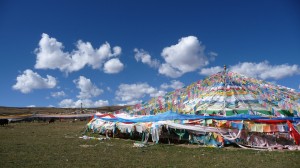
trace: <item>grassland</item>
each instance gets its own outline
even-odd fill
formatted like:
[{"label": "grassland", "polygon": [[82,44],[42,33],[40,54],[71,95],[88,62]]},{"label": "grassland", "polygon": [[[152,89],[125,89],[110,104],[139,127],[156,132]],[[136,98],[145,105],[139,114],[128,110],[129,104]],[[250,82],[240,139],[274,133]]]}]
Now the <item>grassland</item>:
[{"label": "grassland", "polygon": [[91,167],[274,167],[299,167],[300,163],[300,151],[287,151],[283,152],[275,151],[257,151],[232,148],[226,149],[207,148],[190,145],[172,145],[162,144],[154,145],[144,148],[133,148],[134,140],[118,139],[114,139],[101,141],[97,140],[85,140],[78,138],[84,129],[86,121],[80,121],[76,122],[56,122],[52,124],[42,123],[12,123],[6,127],[0,127],[0,163],[1,167]]},{"label": "grassland", "polygon": [[89,108],[87,109],[83,108],[84,109],[78,108],[63,108],[45,107],[6,107],[0,106],[0,116],[12,115],[16,115],[35,114],[69,114],[74,113],[74,112],[83,110],[84,112],[89,113],[89,112],[94,113],[95,111],[102,112],[110,112],[118,110],[122,108],[124,108],[127,106],[108,106],[96,108]]}]

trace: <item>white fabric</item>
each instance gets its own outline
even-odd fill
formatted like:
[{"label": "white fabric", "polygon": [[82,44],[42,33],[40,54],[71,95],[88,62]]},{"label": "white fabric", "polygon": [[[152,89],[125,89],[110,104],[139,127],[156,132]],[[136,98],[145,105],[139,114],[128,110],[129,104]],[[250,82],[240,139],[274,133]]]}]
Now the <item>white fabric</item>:
[{"label": "white fabric", "polygon": [[159,121],[159,123],[164,124],[171,128],[177,129],[181,129],[193,131],[198,132],[215,132],[219,133],[217,132],[225,133],[227,132],[226,129],[219,129],[215,127],[211,127],[196,125],[193,126],[189,125],[178,124],[173,122],[167,121]]},{"label": "white fabric", "polygon": [[129,124],[121,123],[117,123],[116,126],[120,131],[122,133],[132,133],[130,132],[134,131],[134,124]]}]

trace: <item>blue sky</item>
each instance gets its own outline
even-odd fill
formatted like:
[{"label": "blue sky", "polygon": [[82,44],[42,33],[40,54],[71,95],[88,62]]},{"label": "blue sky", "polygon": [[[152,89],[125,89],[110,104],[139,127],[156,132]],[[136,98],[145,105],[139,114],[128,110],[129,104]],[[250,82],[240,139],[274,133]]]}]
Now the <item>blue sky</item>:
[{"label": "blue sky", "polygon": [[300,3],[296,0],[261,0],[241,1],[237,0],[221,1],[216,0],[184,1],[108,1],[27,1],[1,0],[0,5],[0,55],[2,59],[0,63],[1,80],[0,95],[0,106],[7,106],[24,107],[28,106],[45,107],[51,106],[58,107],[77,107],[82,101],[84,107],[96,107],[109,105],[132,104],[147,100],[154,96],[162,95],[169,91],[182,87],[221,70],[225,63],[231,70],[246,75],[272,82],[299,90],[300,80]]}]

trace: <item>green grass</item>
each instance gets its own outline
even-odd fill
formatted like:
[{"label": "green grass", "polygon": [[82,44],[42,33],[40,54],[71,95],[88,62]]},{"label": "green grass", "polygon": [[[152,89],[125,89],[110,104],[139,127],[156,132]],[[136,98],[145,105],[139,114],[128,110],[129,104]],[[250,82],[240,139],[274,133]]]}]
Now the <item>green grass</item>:
[{"label": "green grass", "polygon": [[85,121],[72,123],[70,122],[57,122],[53,124],[41,123],[12,123],[6,127],[0,127],[0,167],[9,167],[274,167],[299,167],[300,163],[300,151],[287,151],[283,152],[277,151],[260,151],[246,150],[234,148],[224,148],[220,149],[199,147],[195,145],[171,145],[163,144],[153,145],[143,148],[133,148],[134,140],[120,139],[114,139],[101,141],[95,140],[87,140],[79,139],[86,123]]}]

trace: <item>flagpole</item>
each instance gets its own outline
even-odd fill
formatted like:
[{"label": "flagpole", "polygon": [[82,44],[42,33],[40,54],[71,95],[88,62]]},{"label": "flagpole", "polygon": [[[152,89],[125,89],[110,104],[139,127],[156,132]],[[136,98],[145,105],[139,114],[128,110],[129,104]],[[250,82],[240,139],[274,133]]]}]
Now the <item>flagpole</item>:
[{"label": "flagpole", "polygon": [[223,87],[224,91],[224,95],[223,110],[223,115],[227,116],[226,115],[226,109],[225,111],[226,103],[226,86],[227,88],[226,83],[226,72],[227,68],[225,64],[224,66],[223,78],[224,82],[223,80],[224,84],[224,89]]}]

